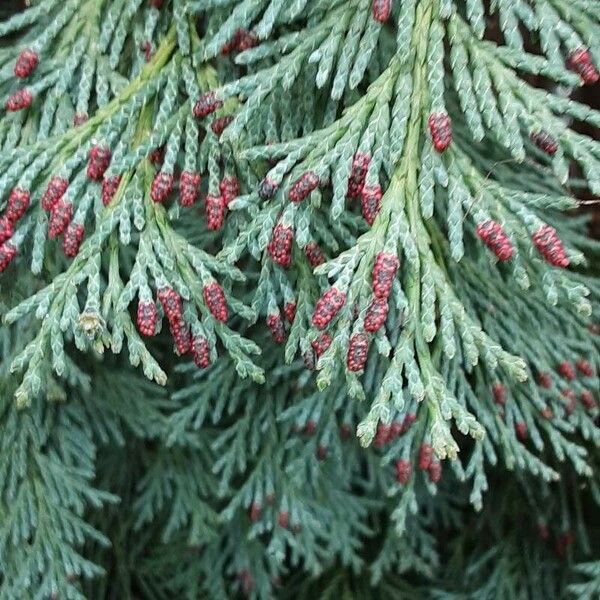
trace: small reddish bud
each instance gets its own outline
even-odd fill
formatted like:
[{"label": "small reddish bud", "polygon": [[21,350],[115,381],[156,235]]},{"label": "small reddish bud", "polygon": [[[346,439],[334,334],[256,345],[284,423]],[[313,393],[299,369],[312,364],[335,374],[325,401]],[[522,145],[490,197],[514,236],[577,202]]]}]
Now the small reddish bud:
[{"label": "small reddish bud", "polygon": [[0,245],[0,273],[4,272],[9,265],[17,254],[17,250],[15,246],[10,242],[6,241]]},{"label": "small reddish bud", "polygon": [[328,348],[329,348],[332,342],[331,336],[327,333],[323,331],[313,342],[312,340],[311,345],[318,359]]},{"label": "small reddish bud", "polygon": [[263,200],[267,200],[273,197],[276,193],[279,187],[279,184],[272,181],[265,177],[261,182],[258,189],[258,193],[259,197]]},{"label": "small reddish bud", "polygon": [[249,513],[251,522],[256,523],[259,519],[261,515],[262,509],[261,505],[257,502],[253,502],[250,507]]},{"label": "small reddish bud", "polygon": [[316,242],[312,241],[305,246],[304,251],[306,256],[313,269],[325,262],[325,257],[319,245]]},{"label": "small reddish bud", "polygon": [[6,110],[10,112],[16,112],[29,107],[33,100],[31,93],[26,89],[20,89],[13,93],[7,100],[5,106]]},{"label": "small reddish bud", "polygon": [[271,332],[272,337],[273,341],[277,344],[283,344],[285,341],[285,330],[284,326],[283,321],[279,313],[267,315],[266,323]]},{"label": "small reddish bud", "polygon": [[567,65],[569,69],[579,74],[584,84],[594,84],[600,80],[600,74],[599,72],[593,63],[588,49],[582,47],[573,52],[567,59]]},{"label": "small reddish bud", "polygon": [[537,249],[547,262],[554,266],[565,268],[569,266],[570,262],[567,256],[563,245],[557,234],[556,230],[549,225],[545,224],[540,227],[534,234],[532,239],[534,244]]},{"label": "small reddish bud", "polygon": [[585,390],[581,393],[580,398],[582,403],[587,410],[593,410],[596,406],[596,402],[593,395],[591,391]]},{"label": "small reddish bud", "polygon": [[340,438],[344,441],[348,439],[349,439],[351,432],[351,426],[345,423],[340,426]]},{"label": "small reddish bud", "polygon": [[570,389],[563,389],[560,394],[568,401],[565,410],[567,416],[572,415],[575,410],[577,405],[576,400],[576,396],[574,392]]},{"label": "small reddish bud", "polygon": [[437,152],[442,153],[448,148],[452,141],[451,121],[447,113],[433,113],[429,116],[428,123],[434,146]]},{"label": "small reddish bud", "polygon": [[420,447],[419,451],[418,460],[418,465],[419,469],[424,470],[428,470],[432,462],[433,456],[433,449],[429,444],[423,443]]},{"label": "small reddish bud", "polygon": [[144,54],[145,61],[148,62],[151,60],[153,53],[153,49],[152,45],[150,41],[146,40],[140,45],[140,49]]},{"label": "small reddish bud", "polygon": [[548,132],[541,130],[543,131],[531,132],[530,137],[531,141],[541,150],[547,154],[551,156],[555,155],[558,149],[558,144],[555,138],[551,136]]},{"label": "small reddish bud", "polygon": [[168,287],[163,287],[158,292],[158,298],[163,308],[165,314],[170,323],[182,320],[182,300],[179,294],[172,288]]},{"label": "small reddish bud", "polygon": [[225,203],[222,197],[208,194],[205,199],[205,205],[207,224],[207,228],[212,231],[220,230],[223,225],[226,209]]},{"label": "small reddish bud", "polygon": [[87,174],[90,179],[97,181],[102,179],[110,163],[112,155],[110,150],[108,147],[100,145],[96,145],[91,148],[87,170]]},{"label": "small reddish bud", "polygon": [[13,223],[15,223],[24,215],[28,208],[30,203],[30,192],[27,190],[19,188],[13,188],[9,196],[6,211],[6,217]]},{"label": "small reddish bud", "polygon": [[353,158],[350,176],[348,182],[347,197],[351,199],[359,198],[363,190],[368,169],[370,162],[370,157],[367,153],[361,152],[357,152]]},{"label": "small reddish bud", "polygon": [[524,422],[520,421],[515,423],[515,428],[516,434],[518,439],[523,442],[527,440],[528,436],[528,431],[527,426]]},{"label": "small reddish bud", "polygon": [[120,184],[121,176],[117,175],[117,176],[108,177],[104,177],[102,181],[102,189],[101,196],[102,202],[104,206],[108,206],[112,199],[116,193]]},{"label": "small reddish bud", "polygon": [[374,446],[377,448],[381,448],[390,441],[391,428],[389,425],[382,423],[378,423],[377,429],[374,441]]},{"label": "small reddish bud", "polygon": [[352,372],[357,372],[363,369],[367,361],[369,345],[369,339],[366,333],[359,332],[352,335],[350,339],[346,360],[347,369]]},{"label": "small reddish bud", "polygon": [[152,200],[156,203],[161,203],[166,200],[173,188],[173,175],[162,171],[156,174],[151,186],[151,193],[150,193]]},{"label": "small reddish bud", "polygon": [[138,304],[137,313],[137,327],[141,334],[147,337],[150,337],[155,335],[158,312],[155,303],[151,301],[142,301]]},{"label": "small reddish bud", "polygon": [[374,333],[378,331],[384,324],[388,313],[388,303],[386,298],[375,298],[368,307],[364,322],[364,327],[367,332]]},{"label": "small reddish bud", "polygon": [[75,113],[73,117],[73,125],[75,126],[79,126],[88,121],[88,115],[84,113]]},{"label": "small reddish bud", "polygon": [[372,226],[380,210],[382,195],[382,188],[377,184],[372,184],[370,185],[364,185],[361,194],[361,211],[363,217],[370,227]]},{"label": "small reddish bud", "polygon": [[495,403],[499,405],[504,406],[506,402],[506,391],[503,385],[499,383],[495,383],[492,387],[492,392],[494,399]]},{"label": "small reddish bud", "polygon": [[157,166],[161,166],[164,160],[164,150],[163,146],[153,149],[148,157],[153,164]]},{"label": "small reddish bud", "polygon": [[65,232],[63,240],[63,250],[66,257],[73,258],[77,255],[85,233],[84,225],[80,223],[70,223]]},{"label": "small reddish bud", "polygon": [[193,107],[193,113],[196,118],[203,118],[211,114],[223,106],[223,102],[219,99],[214,91],[209,91],[201,96]]},{"label": "small reddish bud", "polygon": [[372,0],[372,11],[373,17],[377,22],[381,23],[385,23],[389,18],[391,13],[392,5],[392,0]]},{"label": "small reddish bud", "polygon": [[505,233],[501,225],[491,219],[477,225],[476,232],[478,236],[495,255],[499,261],[507,261],[511,259],[513,255],[513,247],[511,241]]},{"label": "small reddish bud", "polygon": [[321,297],[317,302],[312,319],[313,325],[319,329],[323,330],[339,312],[346,302],[346,293],[334,287],[330,287]]},{"label": "small reddish bud", "polygon": [[289,323],[293,323],[294,319],[295,319],[296,309],[296,303],[294,302],[286,302],[284,307],[284,311],[287,319]]},{"label": "small reddish bud", "polygon": [[225,203],[226,207],[239,195],[239,182],[235,176],[224,177],[220,183],[220,187],[221,195]]},{"label": "small reddish bud", "polygon": [[242,29],[239,34],[237,45],[237,50],[240,52],[256,47],[259,43],[259,38],[254,32],[248,31]]},{"label": "small reddish bud", "polygon": [[14,234],[13,221],[6,216],[2,216],[0,219],[0,244],[3,244],[7,240],[11,238]]},{"label": "small reddish bud", "polygon": [[590,362],[582,358],[576,362],[576,368],[583,376],[588,377],[593,377],[594,373]]},{"label": "small reddish bud", "polygon": [[558,365],[557,370],[559,374],[563,377],[568,380],[573,380],[576,378],[576,374],[572,364],[567,361],[563,361]]},{"label": "small reddish bud", "polygon": [[191,349],[195,365],[202,370],[206,368],[211,364],[210,353],[210,348],[209,343],[206,337],[202,335],[193,336]]},{"label": "small reddish bud", "polygon": [[184,171],[180,174],[179,189],[180,202],[182,207],[191,207],[197,200],[201,183],[201,178],[200,174],[194,172]]},{"label": "small reddish bud", "polygon": [[278,513],[277,521],[279,526],[285,529],[289,528],[289,513],[286,511],[282,511]]},{"label": "small reddish bud", "polygon": [[48,211],[52,210],[57,203],[62,198],[68,187],[68,181],[65,179],[54,175],[50,180],[44,193],[41,199],[41,205],[43,209]]},{"label": "small reddish bud", "polygon": [[64,202],[61,198],[51,210],[49,222],[48,237],[51,239],[55,239],[63,233],[71,221],[73,209],[72,204],[68,202]]},{"label": "small reddish bud", "polygon": [[191,348],[191,334],[189,325],[182,319],[169,322],[171,332],[174,339],[176,351],[178,355],[182,356],[188,353]]},{"label": "small reddish bud", "polygon": [[29,49],[23,49],[17,58],[14,69],[15,76],[19,78],[26,78],[35,70],[39,62],[39,57],[37,53]]},{"label": "small reddish bud", "polygon": [[316,451],[316,457],[319,461],[323,461],[327,459],[328,454],[328,450],[326,446],[322,445],[318,445]]},{"label": "small reddish bud", "polygon": [[431,483],[437,484],[441,480],[442,469],[441,462],[437,460],[432,460],[432,461],[428,469],[428,476]]},{"label": "small reddish bud", "polygon": [[412,413],[408,413],[404,418],[401,429],[400,434],[402,434],[406,433],[411,426],[416,420],[416,414]]},{"label": "small reddish bud", "polygon": [[316,174],[312,171],[308,171],[301,175],[293,184],[289,192],[289,200],[294,203],[299,203],[306,199],[319,185],[320,180]]},{"label": "small reddish bud", "polygon": [[552,378],[551,374],[546,372],[543,372],[538,375],[538,382],[540,386],[546,389],[551,389],[552,387]]},{"label": "small reddish bud", "polygon": [[216,118],[211,124],[211,128],[214,134],[219,137],[228,126],[230,125],[234,118],[232,115],[228,115]]},{"label": "small reddish bud", "polygon": [[312,435],[316,432],[317,426],[317,422],[311,419],[306,422],[306,423],[304,427],[304,433],[307,435]]},{"label": "small reddish bud", "polygon": [[288,268],[291,264],[292,250],[292,245],[294,237],[292,227],[278,223],[274,228],[272,234],[271,239],[268,245],[267,249],[274,262],[284,268]]},{"label": "small reddish bud", "polygon": [[404,485],[409,481],[412,474],[412,466],[409,460],[401,459],[396,462],[396,479],[399,484]]},{"label": "small reddish bud", "polygon": [[399,260],[396,255],[380,252],[376,258],[373,270],[373,276],[372,287],[375,297],[380,298],[387,299],[391,292],[394,278],[399,267]]},{"label": "small reddish bud", "polygon": [[221,322],[227,321],[228,315],[228,310],[224,293],[220,285],[216,282],[212,282],[204,286],[203,293],[205,302],[209,310],[214,317],[216,319]]}]

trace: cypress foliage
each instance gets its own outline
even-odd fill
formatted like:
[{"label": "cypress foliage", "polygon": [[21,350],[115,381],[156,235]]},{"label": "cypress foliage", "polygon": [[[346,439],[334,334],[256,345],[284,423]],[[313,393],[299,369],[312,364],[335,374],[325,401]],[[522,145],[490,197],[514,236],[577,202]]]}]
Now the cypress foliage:
[{"label": "cypress foliage", "polygon": [[598,245],[587,237],[579,197],[600,195],[600,143],[579,127],[600,128],[600,112],[575,100],[573,92],[600,80],[600,6],[592,0],[28,0],[26,8],[0,6],[0,526],[0,598],[327,598],[595,598],[600,591],[597,507],[600,502],[598,406],[600,359]]}]

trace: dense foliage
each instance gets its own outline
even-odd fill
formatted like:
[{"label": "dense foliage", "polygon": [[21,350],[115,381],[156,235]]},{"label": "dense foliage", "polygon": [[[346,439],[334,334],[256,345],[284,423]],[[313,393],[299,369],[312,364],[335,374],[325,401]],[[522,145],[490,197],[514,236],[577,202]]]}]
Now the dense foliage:
[{"label": "dense foliage", "polygon": [[572,99],[575,88],[600,82],[600,5],[594,0],[33,0],[0,23],[0,413],[0,598],[361,597],[402,598],[596,598],[600,591],[597,505],[600,501],[598,399],[600,361],[598,247],[586,233],[586,217],[576,212],[584,195],[600,195],[600,144],[580,127],[600,128],[600,112]]}]

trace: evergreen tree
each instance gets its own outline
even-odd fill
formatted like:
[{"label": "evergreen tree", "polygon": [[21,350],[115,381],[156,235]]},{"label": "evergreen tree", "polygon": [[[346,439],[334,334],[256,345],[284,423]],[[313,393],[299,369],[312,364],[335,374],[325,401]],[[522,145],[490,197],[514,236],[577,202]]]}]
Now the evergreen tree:
[{"label": "evergreen tree", "polygon": [[380,598],[596,598],[600,592],[597,507],[600,502],[598,379],[600,365],[598,247],[588,236],[578,197],[600,195],[600,144],[580,127],[600,128],[600,112],[574,99],[574,89],[600,81],[600,4],[593,0],[30,0],[22,11],[2,6],[0,61],[0,440],[0,598]]}]

